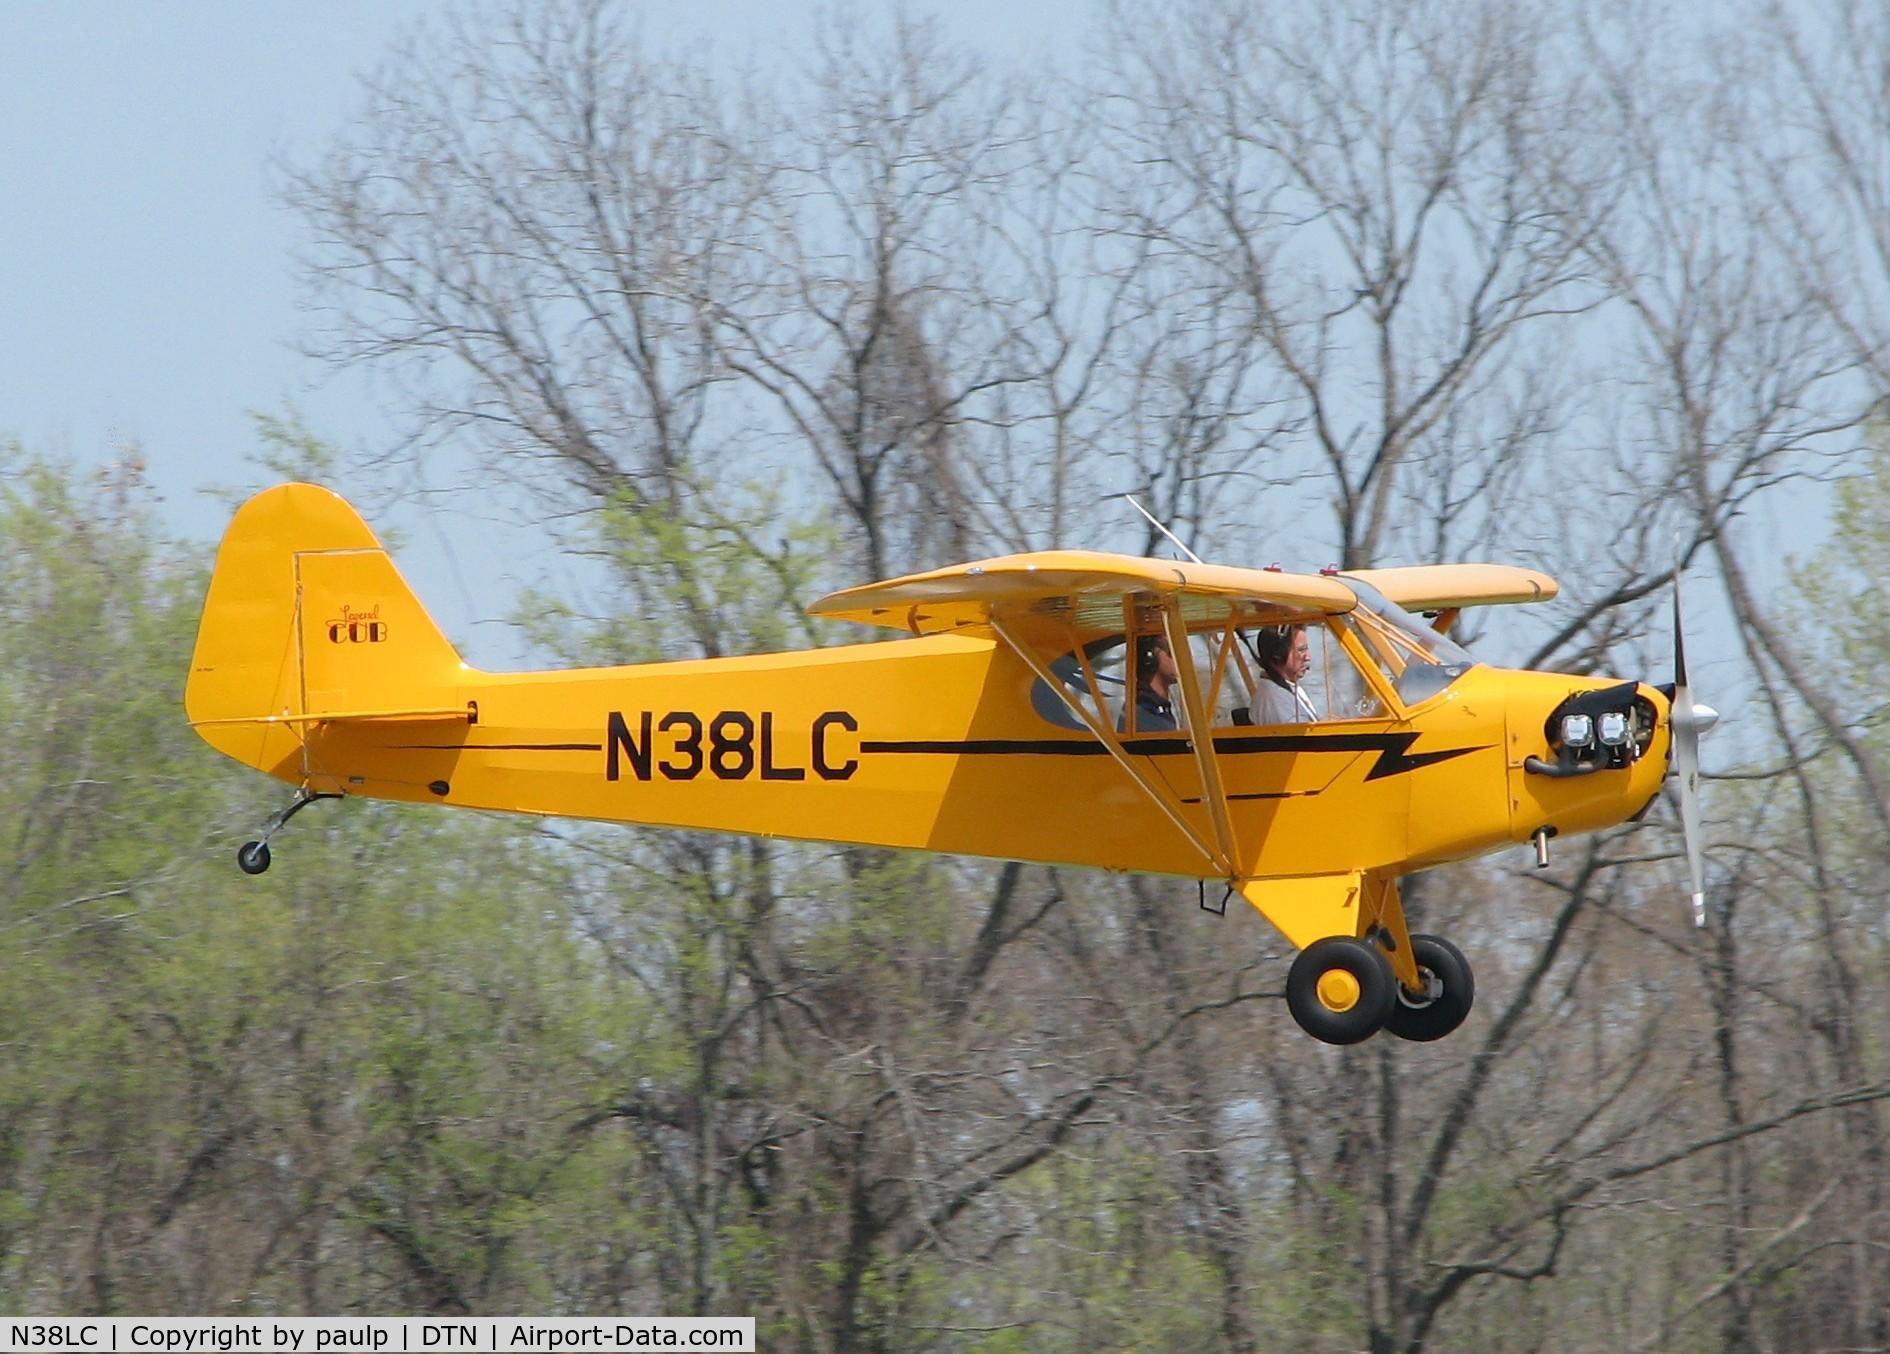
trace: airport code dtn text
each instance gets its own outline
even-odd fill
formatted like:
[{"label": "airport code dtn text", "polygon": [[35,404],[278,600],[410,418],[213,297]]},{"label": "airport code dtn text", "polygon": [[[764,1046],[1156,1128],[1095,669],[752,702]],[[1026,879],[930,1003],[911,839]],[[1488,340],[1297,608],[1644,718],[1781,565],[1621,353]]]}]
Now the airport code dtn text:
[{"label": "airport code dtn text", "polygon": [[342,1354],[346,1351],[372,1351],[376,1354],[501,1354],[515,1349],[537,1354],[578,1354],[589,1351],[661,1349],[743,1351],[755,1350],[755,1320],[751,1317],[703,1318],[463,1318],[447,1321],[412,1318],[60,1318],[0,1321],[1,1348],[48,1354],[231,1354],[235,1351],[278,1351],[282,1354]]}]

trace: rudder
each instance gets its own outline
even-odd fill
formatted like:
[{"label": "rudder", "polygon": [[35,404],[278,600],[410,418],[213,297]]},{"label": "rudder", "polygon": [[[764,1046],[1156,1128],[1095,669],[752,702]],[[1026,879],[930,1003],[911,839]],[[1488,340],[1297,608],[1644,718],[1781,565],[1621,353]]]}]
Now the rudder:
[{"label": "rudder", "polygon": [[315,718],[385,718],[461,707],[466,668],[353,506],[327,489],[307,484],[283,484],[258,494],[238,509],[219,547],[185,690],[187,716],[205,741],[235,759],[290,781],[303,780],[303,729]]}]

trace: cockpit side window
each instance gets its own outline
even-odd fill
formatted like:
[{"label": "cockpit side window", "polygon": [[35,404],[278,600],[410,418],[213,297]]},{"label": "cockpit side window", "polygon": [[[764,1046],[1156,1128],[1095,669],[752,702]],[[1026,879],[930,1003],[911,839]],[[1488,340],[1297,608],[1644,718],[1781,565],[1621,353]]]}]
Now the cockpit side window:
[{"label": "cockpit side window", "polygon": [[[1175,724],[1154,730],[1129,726],[1140,722],[1131,654],[1136,651],[1129,635],[1105,636],[1050,662],[1050,669],[1076,698],[1094,711],[1099,705],[1108,727],[1128,734],[1163,731],[1186,726],[1186,702],[1177,682],[1169,703]],[[1232,728],[1251,724],[1264,677],[1255,654],[1255,627],[1217,626],[1192,629],[1188,637],[1189,657],[1214,728]],[[1059,727],[1078,730],[1086,727],[1054,689],[1040,678],[1031,687],[1032,708],[1041,718]],[[1165,633],[1139,617],[1133,641],[1167,643]],[[1319,717],[1308,708],[1307,719]]]},{"label": "cockpit side window", "polygon": [[[1251,609],[1217,624],[1198,618],[1189,623],[1188,649],[1191,665],[1215,729],[1257,724],[1260,718],[1284,719],[1276,683],[1268,674],[1261,638],[1270,629],[1276,641],[1284,628],[1303,626],[1311,651],[1289,708],[1301,713],[1296,723],[1385,717],[1388,693],[1395,693],[1394,705],[1407,708],[1434,697],[1476,662],[1465,650],[1357,579],[1346,580],[1359,599],[1355,610],[1339,616],[1272,611],[1262,626]],[[1123,605],[1124,633],[1106,635],[1052,661],[1050,667],[1071,693],[1111,729],[1130,734],[1158,731],[1139,727],[1132,656],[1141,642],[1168,643],[1160,609],[1138,602]],[[1041,718],[1063,729],[1087,728],[1052,687],[1040,679],[1031,688],[1032,707]],[[1186,702],[1174,689],[1162,732],[1186,726]]]},{"label": "cockpit side window", "polygon": [[1314,656],[1311,669],[1302,683],[1321,719],[1340,720],[1377,717],[1384,713],[1382,703],[1341,641],[1338,627],[1321,623],[1313,632]]},{"label": "cockpit side window", "polygon": [[[1080,657],[1073,651],[1051,662],[1050,668],[1077,698],[1093,706],[1098,693],[1108,728],[1118,728],[1129,693],[1128,679],[1125,673],[1126,639],[1122,634],[1101,638],[1085,646]],[[1040,717],[1059,727],[1081,730],[1085,727],[1060,696],[1039,678],[1031,687],[1032,707]],[[1094,685],[1085,679],[1085,667]]]},{"label": "cockpit side window", "polygon": [[1195,671],[1199,678],[1206,698],[1204,703],[1212,714],[1213,726],[1219,728],[1230,727],[1240,722],[1234,711],[1251,706],[1252,686],[1250,671],[1244,663],[1246,656],[1240,632],[1230,627],[1190,633],[1190,646]]}]

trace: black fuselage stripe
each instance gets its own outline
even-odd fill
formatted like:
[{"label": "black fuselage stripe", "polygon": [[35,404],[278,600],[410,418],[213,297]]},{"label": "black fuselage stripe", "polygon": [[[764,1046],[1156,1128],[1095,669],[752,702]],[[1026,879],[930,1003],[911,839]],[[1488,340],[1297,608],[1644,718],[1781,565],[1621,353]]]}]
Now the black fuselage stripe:
[{"label": "black fuselage stripe", "polygon": [[496,750],[523,751],[576,751],[599,752],[604,750],[603,743],[587,742],[583,743],[514,743],[486,744],[482,743],[414,744],[393,745],[396,750],[433,750],[466,752]]},{"label": "black fuselage stripe", "polygon": [[[1044,755],[1087,756],[1108,755],[1109,749],[1098,740],[1049,739],[1037,740],[1005,739],[970,739],[962,740],[862,740],[861,752],[949,755]],[[1350,734],[1297,736],[1218,736],[1213,739],[1217,753],[1288,752],[1379,752],[1408,745],[1413,735],[1400,733],[1385,735]],[[1192,750],[1189,741],[1182,738],[1130,737],[1120,743],[1125,752],[1143,755],[1183,754]]]},{"label": "black fuselage stripe", "polygon": [[[1227,802],[1245,801],[1269,801],[1303,797],[1316,797],[1325,792],[1321,789],[1300,791],[1231,793],[1224,795]],[[1181,803],[1192,805],[1203,803],[1202,798],[1196,797],[1182,797]]]},{"label": "black fuselage stripe", "polygon": [[[898,753],[952,755],[1066,755],[1071,756],[1106,755],[1108,750],[1102,743],[1061,740],[968,739],[964,740],[861,740],[861,753]],[[1159,740],[1165,743],[1173,741],[1179,746],[1185,746],[1177,740]]]},{"label": "black fuselage stripe", "polygon": [[[1381,734],[1279,735],[1238,735],[1214,737],[1213,744],[1217,754],[1287,753],[1377,753],[1380,757],[1366,778],[1373,781],[1441,762],[1482,749],[1467,747],[1412,754],[1407,751],[1418,735],[1411,731]],[[904,754],[964,756],[1103,756],[1111,751],[1102,742],[1067,739],[964,739],[956,740],[862,740],[861,754]],[[602,752],[605,745],[594,742],[560,743],[439,743],[394,745],[394,750],[470,752],[487,751]],[[1139,756],[1180,756],[1192,751],[1188,739],[1139,737],[1123,740],[1122,751]],[[1229,798],[1262,798],[1274,795],[1234,795]]]},{"label": "black fuselage stripe", "polygon": [[[942,755],[1034,755],[1099,756],[1108,754],[1108,748],[1098,741],[1059,739],[1028,740],[1016,739],[862,740],[862,753]],[[1298,737],[1224,736],[1213,739],[1217,753],[1287,752],[1380,752],[1406,744],[1409,735],[1347,735]],[[604,744],[596,742],[559,743],[433,743],[392,745],[399,750],[450,750],[603,751]],[[1121,745],[1126,752],[1147,755],[1183,754],[1191,750],[1185,738],[1125,738]]]},{"label": "black fuselage stripe", "polygon": [[[1377,753],[1377,758],[1364,779],[1371,781],[1398,775],[1484,749],[1465,747],[1412,754],[1407,751],[1420,735],[1415,731],[1297,735],[1234,735],[1213,737],[1216,754],[1293,753]],[[1085,742],[1068,739],[1023,740],[989,739],[981,740],[862,740],[861,753],[905,753],[951,755],[1017,755],[1096,756],[1110,752],[1100,741]],[[1143,756],[1175,756],[1189,753],[1192,745],[1184,738],[1141,738],[1124,740],[1123,752]]]}]

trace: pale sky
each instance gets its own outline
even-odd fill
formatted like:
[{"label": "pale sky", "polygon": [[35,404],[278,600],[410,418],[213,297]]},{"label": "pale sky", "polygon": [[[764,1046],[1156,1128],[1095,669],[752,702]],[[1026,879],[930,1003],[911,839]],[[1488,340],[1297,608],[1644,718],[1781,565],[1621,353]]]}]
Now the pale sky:
[{"label": "pale sky", "polygon": [[[292,257],[303,227],[274,200],[272,161],[307,159],[332,141],[360,103],[357,77],[377,65],[402,27],[452,11],[452,0],[355,0],[345,3],[274,0],[0,0],[0,438],[90,464],[136,443],[163,498],[171,531],[208,542],[220,534],[227,510],[198,489],[260,483],[243,459],[256,445],[250,413],[300,409],[312,431],[349,449],[384,447],[393,436],[366,383],[349,375],[336,379],[293,349],[300,322]],[[823,8],[809,0],[651,0],[637,8],[645,37],[655,45],[683,44],[737,62],[799,47]],[[497,584],[442,525],[418,517],[403,525],[410,543],[399,561],[441,621],[477,662],[515,662],[500,626],[505,578]],[[955,33],[992,51],[1014,55],[1068,39],[1063,24],[1090,11],[1080,0],[1031,5],[958,0],[938,11]]]},{"label": "pale sky", "polygon": [[436,6],[416,0],[337,6],[215,2],[165,6],[125,3],[15,4],[0,9],[0,175],[8,207],[0,216],[0,265],[6,279],[0,317],[0,427],[32,446],[88,458],[112,442],[139,441],[166,487],[185,487],[192,465],[212,471],[250,438],[245,409],[278,409],[291,397],[328,416],[306,387],[312,369],[286,346],[297,321],[289,257],[299,227],[273,203],[267,182],[270,158],[321,143],[346,117],[357,96],[350,73],[373,62],[400,23]]}]

